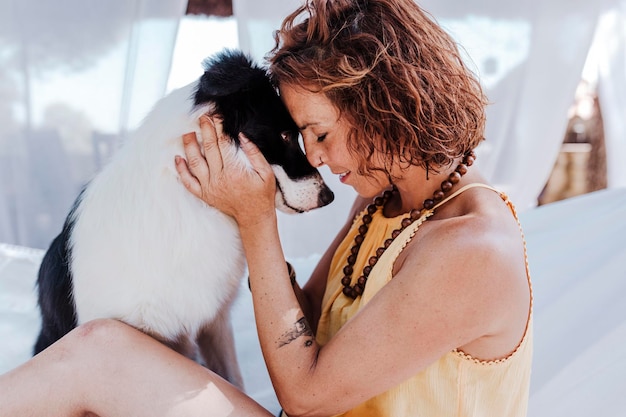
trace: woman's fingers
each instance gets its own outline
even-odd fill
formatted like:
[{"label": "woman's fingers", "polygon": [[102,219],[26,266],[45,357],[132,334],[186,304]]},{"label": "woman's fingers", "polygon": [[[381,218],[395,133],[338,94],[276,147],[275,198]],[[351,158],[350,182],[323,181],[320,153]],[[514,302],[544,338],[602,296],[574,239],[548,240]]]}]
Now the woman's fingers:
[{"label": "woman's fingers", "polygon": [[212,118],[207,115],[200,116],[200,128],[202,139],[202,145],[207,164],[213,173],[217,173],[223,170],[224,164],[221,146],[225,143],[224,142],[228,143],[229,139],[223,134],[222,123],[219,118]]},{"label": "woman's fingers", "polygon": [[204,114],[199,120],[202,145],[199,144],[196,134],[192,132],[183,135],[183,144],[186,160],[180,157],[175,157],[175,164],[183,185],[197,197],[202,199],[209,204],[211,204],[210,198],[212,194],[209,192],[212,182],[218,181],[223,174],[224,163],[221,146],[229,140],[223,136],[221,120],[211,118]]},{"label": "woman's fingers", "polygon": [[242,150],[244,151],[254,170],[264,181],[268,174],[272,173],[271,167],[264,156],[256,145],[252,142],[242,133],[240,133],[239,138],[241,145]]},{"label": "woman's fingers", "polygon": [[232,139],[223,133],[221,120],[216,118],[211,119],[203,115],[200,120],[200,133],[203,144],[199,144],[195,132],[182,135],[185,158],[177,155],[175,162],[177,171],[184,186],[194,195],[210,205],[238,220],[255,221],[260,212],[266,217],[267,212],[274,210],[276,187],[276,182],[272,168],[258,148],[241,133],[239,137],[242,149],[251,164],[251,169],[245,169],[245,163],[236,149]]},{"label": "woman's fingers", "polygon": [[208,166],[201,154],[195,132],[183,134],[183,144],[187,160],[177,155],[175,158],[175,163],[176,169],[184,186],[197,197],[202,198],[202,187],[197,177],[203,172],[208,176]]}]

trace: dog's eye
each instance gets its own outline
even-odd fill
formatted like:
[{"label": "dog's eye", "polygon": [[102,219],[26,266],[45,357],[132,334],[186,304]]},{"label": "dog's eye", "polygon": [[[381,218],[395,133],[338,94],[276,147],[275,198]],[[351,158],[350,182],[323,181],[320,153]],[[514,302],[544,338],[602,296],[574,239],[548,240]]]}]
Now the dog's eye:
[{"label": "dog's eye", "polygon": [[283,131],[285,132],[281,132],[281,136],[284,141],[287,142],[291,142],[292,139],[291,134],[289,131]]}]

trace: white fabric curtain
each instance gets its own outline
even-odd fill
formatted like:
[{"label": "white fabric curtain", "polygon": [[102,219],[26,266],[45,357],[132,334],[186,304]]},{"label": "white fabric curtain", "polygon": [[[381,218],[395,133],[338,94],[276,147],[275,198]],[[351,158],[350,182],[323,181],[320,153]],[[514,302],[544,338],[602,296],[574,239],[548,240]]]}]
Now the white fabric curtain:
[{"label": "white fabric curtain", "polygon": [[[528,417],[587,417],[591,416],[622,417],[626,415],[623,376],[626,371],[626,358],[624,347],[626,340],[626,305],[622,299],[626,289],[626,221],[626,188],[611,188],[553,203],[522,213],[521,220],[525,226],[534,292],[534,352]],[[582,213],[594,213],[580,221]]]},{"label": "white fabric curtain", "polygon": [[[534,0],[522,2],[510,0],[479,0],[468,2],[453,0],[421,0],[420,4],[449,31],[467,53],[467,62],[479,76],[492,104],[488,107],[486,141],[478,150],[477,164],[495,186],[507,192],[520,210],[534,207],[551,171],[563,140],[567,122],[567,111],[571,105],[597,28],[599,35],[597,58],[602,65],[599,82],[607,132],[607,149],[612,162],[609,169],[611,187],[625,184],[626,171],[618,169],[617,161],[626,157],[626,130],[624,123],[626,112],[625,88],[626,48],[624,22],[625,0],[604,0],[593,2],[582,0]],[[285,252],[291,256],[302,256],[323,250],[343,221],[355,194],[323,171],[331,187],[338,192],[339,198],[329,207],[295,217],[280,216]],[[255,0],[233,0],[238,26],[240,47],[261,61],[273,45],[272,31],[278,27],[282,18],[299,4],[298,0],[268,0],[260,3]]]},{"label": "white fabric curtain", "polygon": [[605,128],[605,138],[607,149],[608,186],[611,188],[626,187],[626,172],[623,168],[623,162],[626,155],[626,1],[622,0],[620,4],[606,11],[600,18],[597,32],[592,48],[593,58],[590,71],[596,74],[597,78],[598,95]]},{"label": "white fabric curtain", "polygon": [[3,0],[0,4],[0,242],[40,248],[45,248],[59,231],[64,219],[83,184],[96,172],[151,107],[165,92],[179,20],[185,10],[187,0],[114,0],[104,1],[66,0],[60,1],[38,0]]}]

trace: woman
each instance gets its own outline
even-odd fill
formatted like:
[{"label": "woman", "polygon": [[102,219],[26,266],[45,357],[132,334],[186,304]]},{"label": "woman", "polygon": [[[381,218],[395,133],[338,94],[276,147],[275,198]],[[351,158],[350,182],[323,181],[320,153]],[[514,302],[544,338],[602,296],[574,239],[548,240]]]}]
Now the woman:
[{"label": "woman", "polygon": [[[411,0],[327,1],[311,0],[287,18],[276,35],[277,45],[269,57],[271,75],[300,130],[308,159],[315,166],[326,165],[359,194],[346,221],[302,290],[291,282],[279,239],[274,202],[275,181],[270,166],[245,136],[240,139],[254,169],[250,172],[230,172],[220,148],[225,141],[218,118],[202,117],[203,153],[193,133],[183,136],[186,158],[177,157],[176,166],[185,186],[196,196],[232,215],[238,223],[247,257],[255,315],[262,351],[278,398],[287,415],[406,416],[523,416],[526,412],[532,351],[531,293],[524,242],[510,201],[487,185],[475,166],[473,150],[483,139],[485,98],[477,82],[465,67],[451,38]],[[202,415],[271,415],[248,397],[214,375],[123,324],[113,321],[98,321],[81,326],[58,343],[0,381],[3,398],[0,415],[36,414],[40,411],[62,415]]]}]

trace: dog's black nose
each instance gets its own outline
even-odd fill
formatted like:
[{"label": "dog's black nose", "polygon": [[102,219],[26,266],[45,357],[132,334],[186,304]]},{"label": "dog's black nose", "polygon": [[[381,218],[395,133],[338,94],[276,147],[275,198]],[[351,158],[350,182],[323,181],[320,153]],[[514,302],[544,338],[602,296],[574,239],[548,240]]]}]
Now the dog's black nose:
[{"label": "dog's black nose", "polygon": [[326,185],[320,192],[318,196],[318,203],[320,207],[326,206],[327,205],[331,203],[334,199],[334,194]]}]

